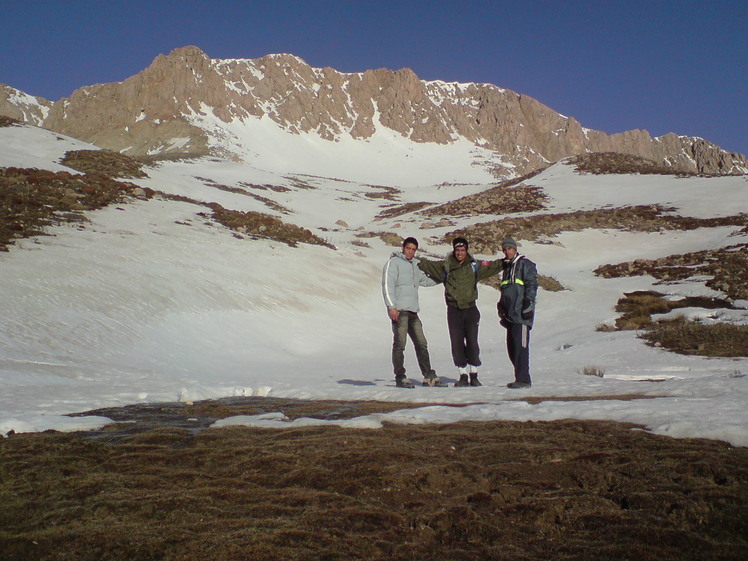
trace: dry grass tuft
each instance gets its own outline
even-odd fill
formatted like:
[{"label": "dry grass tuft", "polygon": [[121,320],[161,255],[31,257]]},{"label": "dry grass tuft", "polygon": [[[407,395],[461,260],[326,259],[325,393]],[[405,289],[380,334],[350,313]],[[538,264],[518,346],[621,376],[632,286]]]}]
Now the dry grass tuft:
[{"label": "dry grass tuft", "polygon": [[580,374],[588,376],[604,377],[605,370],[603,368],[596,366],[586,366],[576,371]]}]

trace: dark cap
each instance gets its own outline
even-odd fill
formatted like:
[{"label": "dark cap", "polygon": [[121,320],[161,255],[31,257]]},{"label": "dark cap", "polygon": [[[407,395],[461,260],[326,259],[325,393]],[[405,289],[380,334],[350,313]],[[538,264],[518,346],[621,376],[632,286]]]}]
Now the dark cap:
[{"label": "dark cap", "polygon": [[467,240],[465,238],[461,237],[457,237],[452,241],[453,249],[454,249],[461,246],[466,248],[467,250],[469,246],[469,245]]}]

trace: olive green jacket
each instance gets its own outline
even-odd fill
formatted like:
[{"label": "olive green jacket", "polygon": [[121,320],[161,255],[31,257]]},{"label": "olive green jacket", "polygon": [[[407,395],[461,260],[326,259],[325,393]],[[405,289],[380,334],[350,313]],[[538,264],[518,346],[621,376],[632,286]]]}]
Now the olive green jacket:
[{"label": "olive green jacket", "polygon": [[476,261],[469,253],[461,265],[452,253],[449,253],[442,262],[421,258],[417,266],[434,281],[445,284],[445,298],[447,305],[462,309],[466,309],[474,306],[478,296],[477,285],[478,281],[498,274],[502,267],[502,260],[488,261]]}]

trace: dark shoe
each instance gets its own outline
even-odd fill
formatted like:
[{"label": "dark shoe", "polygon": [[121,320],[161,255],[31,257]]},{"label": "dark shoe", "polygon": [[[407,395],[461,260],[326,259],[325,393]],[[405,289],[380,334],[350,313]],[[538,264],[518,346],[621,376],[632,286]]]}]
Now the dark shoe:
[{"label": "dark shoe", "polygon": [[406,388],[414,388],[415,386],[411,380],[406,377],[402,376],[404,377],[400,377],[396,378],[396,385],[397,387]]},{"label": "dark shoe", "polygon": [[461,374],[458,381],[454,384],[454,387],[466,387],[470,386],[470,383],[468,379],[468,375],[466,374]]},{"label": "dark shoe", "polygon": [[475,373],[470,373],[469,376],[469,382],[470,386],[477,387],[482,386],[481,382],[478,379],[478,374],[477,372]]},{"label": "dark shoe", "polygon": [[516,389],[527,388],[531,387],[531,383],[516,381],[508,384],[507,383],[507,387],[512,389]]},{"label": "dark shoe", "polygon": [[422,384],[423,386],[434,387],[445,387],[448,385],[444,382],[434,373],[432,374],[427,374],[424,378]]}]

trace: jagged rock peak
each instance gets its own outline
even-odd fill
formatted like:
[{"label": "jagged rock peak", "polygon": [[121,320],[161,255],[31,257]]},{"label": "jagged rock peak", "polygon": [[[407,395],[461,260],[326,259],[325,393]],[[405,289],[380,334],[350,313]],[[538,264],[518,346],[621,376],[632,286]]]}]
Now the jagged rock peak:
[{"label": "jagged rock peak", "polygon": [[673,167],[675,171],[706,173],[748,173],[745,156],[729,153],[704,140],[670,134],[655,139],[642,129],[610,135],[583,127],[576,119],[562,115],[534,99],[491,84],[423,81],[410,69],[371,69],[356,73],[343,73],[329,67],[316,69],[294,54],[270,54],[254,59],[212,59],[197,46],[186,46],[156,57],[147,69],[119,83],[93,85],[75,91],[70,97],[40,109],[36,118],[0,91],[0,112],[104,147],[133,155],[181,152],[239,157],[242,150],[223,141],[237,134],[228,128],[257,126],[257,119],[268,118],[289,133],[315,134],[331,142],[347,137],[365,141],[384,129],[392,130],[413,142],[448,144],[463,138],[496,154],[494,162],[498,176],[519,176],[569,156],[592,152],[617,152],[644,157]]},{"label": "jagged rock peak", "polygon": [[32,96],[17,89],[0,83],[0,115],[6,116],[22,122],[41,127],[52,106],[52,102],[44,98]]}]

